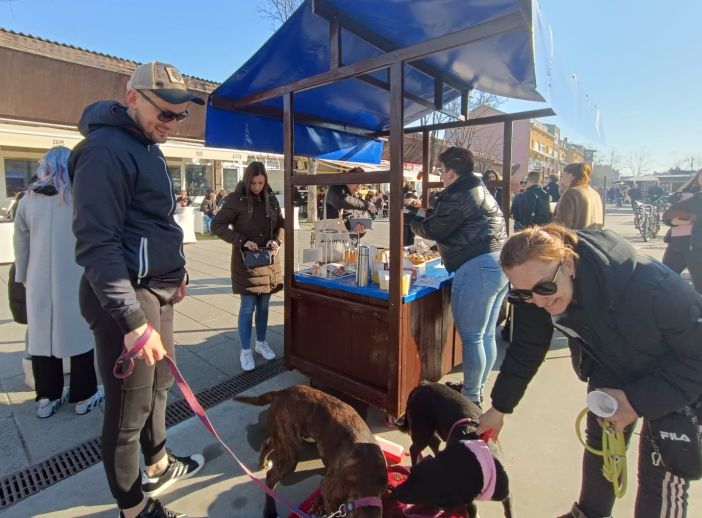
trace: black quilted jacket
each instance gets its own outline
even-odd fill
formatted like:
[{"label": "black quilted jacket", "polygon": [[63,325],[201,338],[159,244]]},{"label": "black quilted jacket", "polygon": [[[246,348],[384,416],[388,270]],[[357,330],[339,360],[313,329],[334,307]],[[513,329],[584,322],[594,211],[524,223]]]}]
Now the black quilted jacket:
[{"label": "black quilted jacket", "polygon": [[405,214],[415,235],[436,241],[447,271],[453,272],[470,259],[483,254],[500,250],[506,238],[505,221],[498,204],[478,176],[471,174],[462,176],[438,195],[433,214],[427,218],[412,214]]},{"label": "black quilted jacket", "polygon": [[565,315],[553,318],[545,311],[532,304],[524,303],[515,305],[513,338],[491,394],[493,408],[509,414],[518,403],[545,356],[549,346],[554,327],[559,328],[568,336],[575,369],[583,381],[594,374],[616,381],[614,388],[621,388],[638,415],[654,420],[695,401],[702,395],[702,298],[689,283],[654,259],[637,255],[632,246],[614,232],[606,231],[578,231],[577,253],[581,256],[576,265],[575,296]]}]

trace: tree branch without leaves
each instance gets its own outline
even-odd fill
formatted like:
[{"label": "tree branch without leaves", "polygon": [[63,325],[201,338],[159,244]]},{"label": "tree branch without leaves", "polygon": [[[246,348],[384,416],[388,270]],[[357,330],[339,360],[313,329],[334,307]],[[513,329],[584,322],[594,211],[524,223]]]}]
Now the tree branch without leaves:
[{"label": "tree branch without leaves", "polygon": [[264,0],[259,2],[257,9],[258,14],[263,18],[268,18],[272,23],[275,30],[286,21],[301,4],[303,0]]}]

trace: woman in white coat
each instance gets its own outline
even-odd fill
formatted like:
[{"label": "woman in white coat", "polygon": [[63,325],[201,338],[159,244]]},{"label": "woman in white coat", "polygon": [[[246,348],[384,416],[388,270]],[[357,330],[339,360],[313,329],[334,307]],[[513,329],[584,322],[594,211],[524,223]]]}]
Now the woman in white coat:
[{"label": "woman in white coat", "polygon": [[[37,170],[38,180],[29,187],[27,194],[18,204],[15,222],[14,244],[16,260],[16,281],[25,283],[27,294],[28,351],[31,356],[36,389],[37,417],[49,418],[67,398],[75,404],[75,412],[82,415],[89,412],[104,399],[104,390],[98,386],[94,365],[93,335],[80,313],[78,301],[78,288],[83,269],[75,263],[75,238],[72,232],[72,199],[67,167],[70,150],[64,147],[54,147],[45,154]],[[63,359],[71,357],[70,390],[64,390]]]}]

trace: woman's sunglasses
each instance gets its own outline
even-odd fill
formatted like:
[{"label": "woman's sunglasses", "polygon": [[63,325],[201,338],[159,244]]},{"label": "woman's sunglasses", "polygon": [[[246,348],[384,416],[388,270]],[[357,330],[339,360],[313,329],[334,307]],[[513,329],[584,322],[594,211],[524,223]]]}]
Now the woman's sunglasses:
[{"label": "woman's sunglasses", "polygon": [[508,295],[511,299],[518,301],[529,301],[533,296],[535,294],[542,296],[551,296],[557,293],[558,287],[555,281],[559,273],[563,263],[563,260],[559,264],[551,281],[546,281],[538,283],[531,289],[513,289],[509,290]]},{"label": "woman's sunglasses", "polygon": [[171,122],[174,120],[180,122],[187,118],[189,114],[188,110],[184,110],[183,112],[176,113],[169,110],[165,110],[159,106],[152,100],[147,96],[140,90],[136,90],[155,108],[160,111],[157,116],[158,120],[162,122]]}]

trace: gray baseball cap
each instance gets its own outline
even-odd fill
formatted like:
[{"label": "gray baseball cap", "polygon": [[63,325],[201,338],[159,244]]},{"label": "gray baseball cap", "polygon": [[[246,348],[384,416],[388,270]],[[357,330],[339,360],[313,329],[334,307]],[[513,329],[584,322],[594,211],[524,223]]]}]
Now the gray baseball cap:
[{"label": "gray baseball cap", "polygon": [[204,100],[192,93],[188,91],[183,77],[179,71],[172,65],[154,61],[137,66],[132,74],[130,79],[127,84],[127,88],[131,90],[147,90],[151,91],[161,99],[171,104],[180,104],[190,101],[199,105],[204,105]]}]

